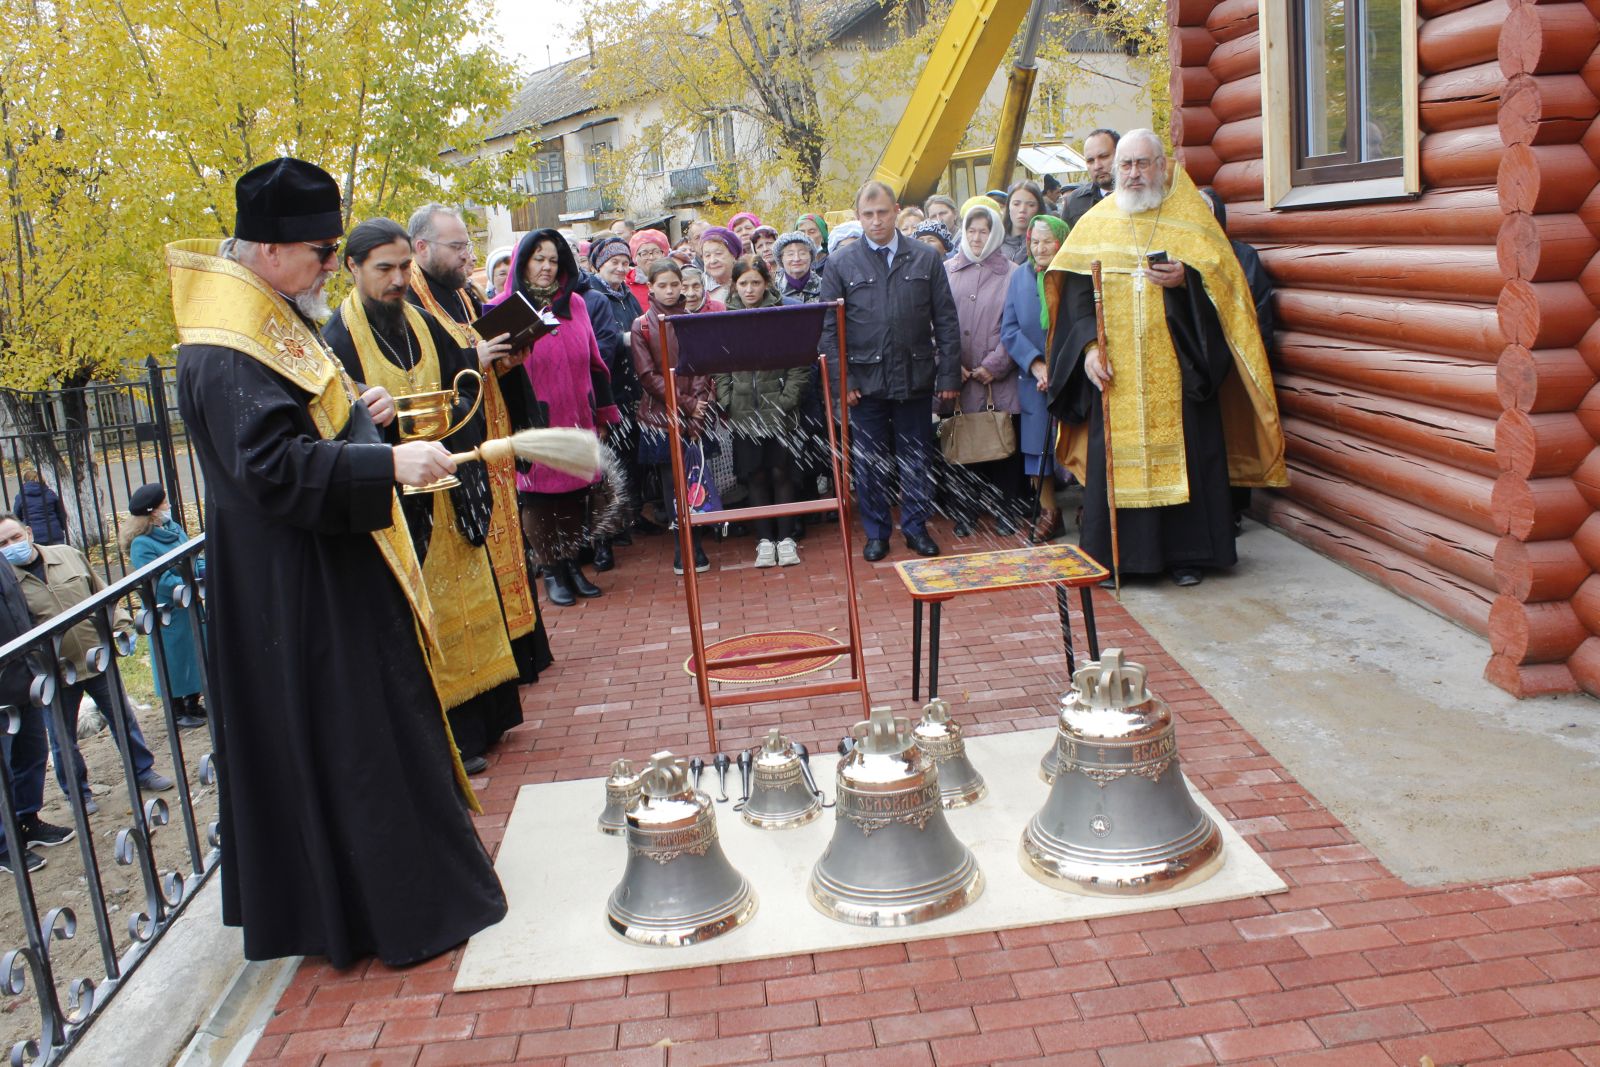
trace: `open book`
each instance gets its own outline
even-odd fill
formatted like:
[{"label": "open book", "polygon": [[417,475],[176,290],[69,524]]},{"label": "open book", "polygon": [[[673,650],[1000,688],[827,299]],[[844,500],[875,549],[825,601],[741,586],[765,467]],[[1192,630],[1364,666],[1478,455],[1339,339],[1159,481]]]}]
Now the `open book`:
[{"label": "open book", "polygon": [[474,331],[485,340],[491,340],[503,334],[510,334],[509,342],[513,350],[521,350],[529,347],[540,338],[556,330],[560,322],[550,311],[535,308],[523,293],[513,291],[506,299],[471,324]]}]

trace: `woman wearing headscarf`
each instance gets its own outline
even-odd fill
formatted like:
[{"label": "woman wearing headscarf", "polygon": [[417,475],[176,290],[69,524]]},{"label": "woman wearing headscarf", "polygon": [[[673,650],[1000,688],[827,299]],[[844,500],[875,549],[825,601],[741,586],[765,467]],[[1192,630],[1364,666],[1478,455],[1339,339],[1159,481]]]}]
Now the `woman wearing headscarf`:
[{"label": "woman wearing headscarf", "polygon": [[662,231],[654,229],[636,230],[627,242],[635,265],[628,275],[627,283],[642,310],[649,307],[648,274],[649,268],[659,256],[671,252],[670,242]]},{"label": "woman wearing headscarf", "polygon": [[820,274],[828,254],[829,227],[822,215],[814,213],[806,213],[799,216],[793,229],[808,237],[817,251],[812,268]]},{"label": "woman wearing headscarf", "polygon": [[761,219],[752,212],[741,212],[732,216],[729,220],[726,228],[735,234],[747,247],[755,230],[762,225]]},{"label": "woman wearing headscarf", "polygon": [[[962,338],[961,364],[964,386],[959,400],[962,412],[977,413],[990,408],[1016,416],[1020,409],[1017,394],[1016,366],[1002,343],[1000,330],[1010,273],[1015,268],[1000,252],[1004,240],[1002,216],[997,206],[985,197],[975,197],[962,206],[962,227],[957,254],[944,262],[957,308]],[[957,468],[951,500],[957,538],[976,532],[981,515],[993,515],[996,534],[1004,536],[1014,533],[1020,517],[1020,460],[1015,453],[1008,457]]]},{"label": "woman wearing headscarf", "polygon": [[[584,301],[589,309],[596,340],[610,376],[613,400],[622,418],[606,444],[626,475],[627,515],[630,523],[640,517],[640,472],[634,458],[637,446],[636,431],[640,387],[633,370],[628,333],[643,310],[627,281],[633,270],[629,242],[613,234],[596,239],[588,253],[595,271],[584,280]],[[593,546],[595,571],[604,572],[615,567],[614,538],[598,539]],[[631,543],[631,535],[625,535],[621,543]]]},{"label": "woman wearing headscarf", "polygon": [[864,232],[860,222],[853,220],[849,220],[838,225],[831,230],[828,239],[828,254],[832,254],[862,238]]},{"label": "woman wearing headscarf", "polygon": [[486,269],[486,297],[491,299],[504,290],[509,273],[513,248],[506,246],[492,251],[488,259]]},{"label": "woman wearing headscarf", "polygon": [[943,257],[947,258],[954,254],[954,239],[949,229],[942,220],[930,218],[917,226],[912,237],[937,249]]},{"label": "woman wearing headscarf", "polygon": [[729,228],[711,227],[702,234],[700,251],[707,298],[725,304],[729,294],[733,264],[745,251],[745,242]]},{"label": "woman wearing headscarf", "polygon": [[[496,304],[518,291],[538,309],[550,311],[560,326],[540,337],[530,348],[513,354],[522,361],[534,395],[533,426],[588,428],[604,434],[622,418],[613,400],[610,375],[599,349],[586,303],[576,290],[581,280],[573,250],[557,230],[543,229],[527,234],[517,246],[507,289]],[[571,606],[577,597],[594,598],[603,592],[583,575],[577,555],[591,538],[610,536],[621,518],[617,487],[603,474],[586,480],[536,463],[517,475],[522,524],[526,539],[541,565],[547,596],[557,606]]]},{"label": "woman wearing headscarf", "polygon": [[1036,215],[1028,224],[1029,260],[1011,273],[1001,325],[1001,341],[1019,370],[1018,393],[1021,412],[1019,442],[1024,474],[1035,482],[1039,511],[1029,538],[1035,544],[1050,540],[1061,533],[1061,515],[1055,499],[1055,469],[1047,390],[1048,362],[1046,343],[1049,327],[1048,311],[1044,302],[1044,281],[1049,265],[1068,235],[1069,225],[1063,218],[1047,213]]},{"label": "woman wearing headscarf", "polygon": [[[181,567],[175,566],[163,572],[156,582],[156,603],[145,605],[166,621],[158,624],[161,637],[160,659],[165,663],[165,673],[158,662],[155,637],[150,640],[151,667],[158,695],[169,705],[178,728],[187,729],[204,725],[206,712],[201,699],[202,685],[199,655],[190,618],[191,606],[179,604],[174,595],[185,580]],[[128,520],[120,536],[132,569],[143,568],[189,540],[185,530],[172,517],[164,487],[154,482],[140,487],[129,497]],[[195,558],[196,578],[204,578],[204,556]]]}]

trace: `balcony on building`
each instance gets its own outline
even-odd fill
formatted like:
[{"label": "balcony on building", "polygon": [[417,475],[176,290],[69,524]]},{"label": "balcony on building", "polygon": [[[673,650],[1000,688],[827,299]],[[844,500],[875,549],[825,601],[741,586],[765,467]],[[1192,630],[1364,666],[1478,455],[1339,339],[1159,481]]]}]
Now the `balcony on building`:
[{"label": "balcony on building", "polygon": [[732,202],[737,196],[737,183],[732,167],[727,164],[713,162],[670,171],[668,206],[676,207],[713,202]]}]

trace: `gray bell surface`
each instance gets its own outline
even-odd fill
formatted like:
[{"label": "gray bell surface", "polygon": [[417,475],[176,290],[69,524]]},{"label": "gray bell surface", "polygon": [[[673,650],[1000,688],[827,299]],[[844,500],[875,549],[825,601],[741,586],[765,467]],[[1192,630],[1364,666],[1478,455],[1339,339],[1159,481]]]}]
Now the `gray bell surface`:
[{"label": "gray bell surface", "polygon": [[942,805],[948,809],[963,807],[977,802],[987,794],[987,787],[982,776],[972,764],[966,750],[961,726],[950,718],[948,702],[935,697],[924,708],[923,718],[912,731],[916,746],[934,762],[937,771]]},{"label": "gray bell surface", "polygon": [[1148,691],[1144,667],[1123,662],[1121,649],[1108,649],[1099,662],[1086,664],[1074,674],[1075,689],[1063,700],[1056,750],[1059,770],[1044,807],[1031,820],[1022,836],[1020,856],[1024,869],[1037,880],[1055,887],[1093,895],[1140,895],[1199,883],[1219,870],[1223,860],[1221,830],[1195,802],[1182,778],[1172,716],[1166,706]]},{"label": "gray bell surface", "polygon": [[711,798],[690,785],[687,762],[665,751],[654,756],[640,776],[643,790],[626,813],[628,854],[625,871],[606,908],[611,930],[630,941],[659,946],[684,946],[713,938],[743,924],[755,913],[757,901],[747,881],[728,862],[719,842]]},{"label": "gray bell surface", "polygon": [[808,895],[813,905],[832,919],[861,926],[898,926],[914,924],[959,910],[980,896],[985,882],[971,851],[951,832],[941,805],[938,775],[933,761],[916,746],[908,720],[894,717],[888,708],[876,708],[869,719],[852,727],[854,746],[837,768],[836,822],[832,840],[813,868]]},{"label": "gray bell surface", "polygon": [[605,781],[605,805],[598,820],[598,828],[603,833],[622,837],[626,831],[626,811],[640,794],[642,786],[639,775],[633,769],[631,761],[620,758],[612,764],[610,774]]},{"label": "gray bell surface", "polygon": [[751,764],[752,782],[750,794],[741,811],[742,818],[751,825],[762,829],[779,830],[802,826],[816,819],[822,812],[821,800],[809,788],[798,748],[775,727],[769,733],[762,747],[754,752]]}]

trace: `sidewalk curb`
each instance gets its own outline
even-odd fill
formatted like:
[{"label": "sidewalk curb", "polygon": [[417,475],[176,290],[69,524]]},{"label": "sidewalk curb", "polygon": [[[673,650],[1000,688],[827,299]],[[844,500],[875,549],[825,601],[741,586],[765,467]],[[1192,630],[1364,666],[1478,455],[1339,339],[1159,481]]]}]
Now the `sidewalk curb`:
[{"label": "sidewalk curb", "polygon": [[245,961],[187,1045],[172,1063],[171,1067],[241,1067],[248,1059],[284,992],[298,970],[303,957],[291,957],[268,961]]}]

